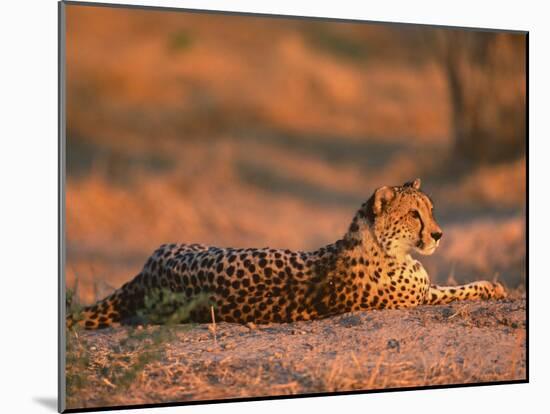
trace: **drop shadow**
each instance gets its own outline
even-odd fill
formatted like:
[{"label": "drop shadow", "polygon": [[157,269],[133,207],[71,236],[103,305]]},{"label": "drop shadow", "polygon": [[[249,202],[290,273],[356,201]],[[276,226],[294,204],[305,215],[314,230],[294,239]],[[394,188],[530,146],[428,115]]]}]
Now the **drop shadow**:
[{"label": "drop shadow", "polygon": [[57,412],[57,398],[55,397],[33,397],[33,401],[54,412]]}]

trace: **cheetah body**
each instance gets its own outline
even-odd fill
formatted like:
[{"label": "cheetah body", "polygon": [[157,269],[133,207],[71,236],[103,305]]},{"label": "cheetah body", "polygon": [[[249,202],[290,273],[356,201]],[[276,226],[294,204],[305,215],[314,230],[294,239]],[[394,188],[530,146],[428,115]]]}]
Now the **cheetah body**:
[{"label": "cheetah body", "polygon": [[415,250],[421,254],[432,254],[438,246],[442,233],[433,216],[433,203],[421,190],[419,179],[399,187],[381,187],[360,207],[343,239],[314,251],[304,252],[267,248],[222,248],[193,244],[165,244],[153,253],[137,276],[105,299],[85,309],[77,322],[88,329],[101,328],[132,319],[144,305],[148,293],[155,290],[166,290],[179,294],[189,303],[198,297],[206,297],[208,301],[193,308],[185,319],[190,321],[205,322],[214,318],[218,321],[249,323],[289,322],[315,319],[352,311],[391,308],[405,308],[425,304],[447,303],[454,300],[500,298],[506,295],[501,285],[483,281],[455,287],[433,286],[424,267],[409,254]]}]

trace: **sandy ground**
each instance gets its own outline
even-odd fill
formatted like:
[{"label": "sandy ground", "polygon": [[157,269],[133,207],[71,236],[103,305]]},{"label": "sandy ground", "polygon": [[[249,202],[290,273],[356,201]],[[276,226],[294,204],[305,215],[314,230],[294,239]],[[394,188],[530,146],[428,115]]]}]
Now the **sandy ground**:
[{"label": "sandy ground", "polygon": [[526,379],[526,302],[524,297],[493,302],[464,302],[438,306],[424,306],[409,310],[389,310],[351,313],[319,321],[253,326],[223,323],[165,327],[111,328],[99,331],[70,332],[69,358],[78,357],[68,373],[69,391],[68,408],[265,396],[434,385]]}]

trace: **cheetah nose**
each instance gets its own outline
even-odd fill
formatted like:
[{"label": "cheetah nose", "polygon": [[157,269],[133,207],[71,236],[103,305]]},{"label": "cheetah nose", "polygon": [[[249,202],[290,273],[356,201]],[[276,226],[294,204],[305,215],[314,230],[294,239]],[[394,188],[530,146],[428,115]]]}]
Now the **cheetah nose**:
[{"label": "cheetah nose", "polygon": [[431,234],[432,238],[436,241],[440,240],[442,236],[442,232],[434,232],[432,233]]}]

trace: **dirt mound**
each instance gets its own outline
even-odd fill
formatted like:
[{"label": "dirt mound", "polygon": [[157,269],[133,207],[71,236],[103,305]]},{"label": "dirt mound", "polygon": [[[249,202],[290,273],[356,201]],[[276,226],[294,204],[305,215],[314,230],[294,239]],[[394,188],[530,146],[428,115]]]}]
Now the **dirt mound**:
[{"label": "dirt mound", "polygon": [[246,326],[226,323],[163,327],[113,328],[97,331],[70,333],[68,357],[72,362],[68,377],[68,408],[119,405],[310,393],[496,381],[520,380],[526,378],[526,302],[523,298],[489,302],[464,302],[441,306],[424,306],[409,310],[391,310],[359,312],[317,321],[255,326]]}]

